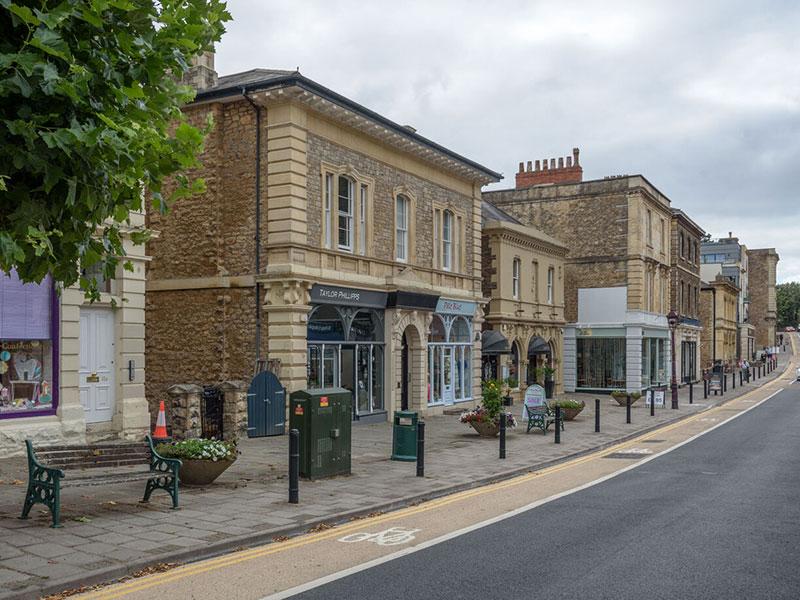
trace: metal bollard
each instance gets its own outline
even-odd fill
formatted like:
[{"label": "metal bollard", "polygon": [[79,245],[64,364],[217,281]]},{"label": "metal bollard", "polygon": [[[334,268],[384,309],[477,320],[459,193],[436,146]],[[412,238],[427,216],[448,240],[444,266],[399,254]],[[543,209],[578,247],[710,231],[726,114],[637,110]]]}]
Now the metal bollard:
[{"label": "metal bollard", "polygon": [[425,434],[425,425],[424,421],[418,421],[417,428],[417,451],[416,474],[417,477],[424,477],[424,456]]},{"label": "metal bollard", "polygon": [[560,444],[561,440],[561,407],[558,405],[556,405],[555,412],[555,440],[554,440],[556,444]]},{"label": "metal bollard", "polygon": [[506,459],[506,424],[507,416],[504,410],[500,415],[500,424],[499,447],[499,459]]},{"label": "metal bollard", "polygon": [[723,386],[722,384],[723,394],[727,391],[727,373],[723,372]]},{"label": "metal bollard", "polygon": [[654,403],[655,397],[653,393],[651,393],[650,400],[650,416],[655,416],[655,401]]},{"label": "metal bollard", "polygon": [[296,429],[291,429],[289,433],[289,503],[295,504],[299,503],[299,468],[300,456],[299,431]]},{"label": "metal bollard", "polygon": [[626,397],[626,423],[630,424],[631,422],[631,398],[629,393]]},{"label": "metal bollard", "polygon": [[600,401],[599,399],[595,399],[595,432],[600,432]]},{"label": "metal bollard", "polygon": [[690,379],[689,384],[689,404],[693,404],[693,383]]},{"label": "metal bollard", "polygon": [[704,399],[707,399],[708,397],[708,382],[705,378],[705,375],[703,380],[704,394]]},{"label": "metal bollard", "polygon": [[741,370],[739,370],[739,382],[740,388],[743,384],[743,371]]},{"label": "metal bollard", "polygon": [[736,372],[732,373],[732,389],[736,389]]}]

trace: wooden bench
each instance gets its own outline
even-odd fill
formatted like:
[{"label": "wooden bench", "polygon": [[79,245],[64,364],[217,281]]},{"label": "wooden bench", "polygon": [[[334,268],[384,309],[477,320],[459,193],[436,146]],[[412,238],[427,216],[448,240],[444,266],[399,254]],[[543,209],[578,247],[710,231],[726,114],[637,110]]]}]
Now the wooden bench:
[{"label": "wooden bench", "polygon": [[[36,504],[45,504],[51,511],[53,528],[60,528],[60,492],[62,487],[102,486],[139,481],[147,481],[142,502],[148,502],[153,491],[161,488],[172,496],[173,509],[178,508],[178,491],[180,460],[165,458],[156,453],[152,438],[148,435],[143,443],[103,443],[79,446],[57,446],[41,447],[35,450],[31,441],[26,439],[28,466],[28,484],[21,519],[27,519],[31,508]],[[88,469],[98,469],[92,473]]]},{"label": "wooden bench", "polygon": [[[548,427],[556,422],[555,415],[555,411],[550,408],[548,404],[545,402],[540,404],[525,403],[525,411],[528,418],[527,429],[526,433],[529,433],[534,427],[538,428],[546,435]],[[560,425],[562,432],[564,429],[564,422],[563,417],[560,421]]]}]

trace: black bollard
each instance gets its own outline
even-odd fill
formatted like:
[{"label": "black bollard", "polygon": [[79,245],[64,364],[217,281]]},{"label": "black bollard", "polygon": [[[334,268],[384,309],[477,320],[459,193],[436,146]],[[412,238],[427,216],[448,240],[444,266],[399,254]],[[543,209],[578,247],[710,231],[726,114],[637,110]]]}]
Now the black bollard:
[{"label": "black bollard", "polygon": [[722,384],[723,391],[723,395],[727,390],[727,373],[723,372],[722,376],[723,378],[723,386]]},{"label": "black bollard", "polygon": [[561,407],[558,405],[556,405],[555,412],[555,440],[554,440],[556,444],[560,444],[561,440]]},{"label": "black bollard", "polygon": [[743,371],[741,370],[739,370],[739,382],[740,388],[743,384]]},{"label": "black bollard", "polygon": [[708,382],[705,378],[705,376],[704,375],[703,383],[704,395],[704,399],[707,399],[708,397]]},{"label": "black bollard", "polygon": [[631,423],[631,398],[629,393],[626,398],[626,423],[629,424]]},{"label": "black bollard", "polygon": [[300,456],[299,431],[296,429],[291,429],[289,433],[289,503],[295,504],[299,503],[299,468]]},{"label": "black bollard", "polygon": [[500,415],[500,424],[499,447],[499,459],[506,459],[506,422],[507,416],[504,410]]},{"label": "black bollard", "polygon": [[693,404],[693,383],[690,379],[689,384],[689,404]]},{"label": "black bollard", "polygon": [[599,399],[595,399],[595,432],[600,432],[600,401]]},{"label": "black bollard", "polygon": [[425,425],[424,421],[418,421],[417,428],[417,451],[416,474],[417,477],[424,477],[424,457],[425,435]]},{"label": "black bollard", "polygon": [[736,389],[736,372],[732,373],[732,389]]},{"label": "black bollard", "polygon": [[650,416],[655,416],[655,397],[654,393],[651,393],[650,400]]}]

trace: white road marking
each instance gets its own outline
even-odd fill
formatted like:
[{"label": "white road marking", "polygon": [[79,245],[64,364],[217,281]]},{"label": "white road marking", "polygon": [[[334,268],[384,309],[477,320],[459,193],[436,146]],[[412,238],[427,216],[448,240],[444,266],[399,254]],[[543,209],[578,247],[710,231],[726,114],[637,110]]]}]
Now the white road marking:
[{"label": "white road marking", "polygon": [[408,529],[401,527],[393,527],[378,533],[359,532],[344,536],[336,541],[344,543],[354,543],[366,541],[376,543],[377,545],[384,546],[398,545],[410,542],[415,539],[415,533],[421,531],[421,529]]},{"label": "white road marking", "polygon": [[786,389],[782,388],[757,403],[700,433],[690,437],[672,447],[650,456],[617,471],[571,489],[531,503],[503,514],[401,550],[288,589],[262,598],[261,600],[283,600],[371,568],[417,552],[513,517],[543,505],[584,490],[609,480],[669,453],[707,434],[756,408]]}]

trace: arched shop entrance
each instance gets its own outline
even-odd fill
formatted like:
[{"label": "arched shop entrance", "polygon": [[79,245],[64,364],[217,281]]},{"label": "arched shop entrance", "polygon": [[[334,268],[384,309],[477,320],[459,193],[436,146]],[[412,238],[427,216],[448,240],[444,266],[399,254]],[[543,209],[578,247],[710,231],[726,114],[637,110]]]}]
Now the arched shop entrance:
[{"label": "arched shop entrance", "polygon": [[497,379],[501,377],[500,364],[500,355],[511,353],[509,342],[501,332],[496,330],[485,330],[482,334],[482,380]]},{"label": "arched shop entrance", "polygon": [[383,314],[381,310],[324,304],[314,307],[309,317],[307,333],[307,377],[309,389],[332,387],[342,387],[352,392],[354,400],[354,418],[358,419],[370,416],[385,415]]},{"label": "arched shop entrance", "polygon": [[527,351],[528,363],[526,383],[529,385],[537,384],[544,385],[544,376],[537,373],[538,369],[542,368],[546,365],[552,366],[552,357],[553,353],[551,345],[543,338],[535,335],[529,342]]},{"label": "arched shop entrance", "polygon": [[471,324],[464,316],[434,314],[430,326],[428,340],[429,381],[428,405],[447,405],[462,401],[470,400],[472,396],[471,374],[472,355]]}]

